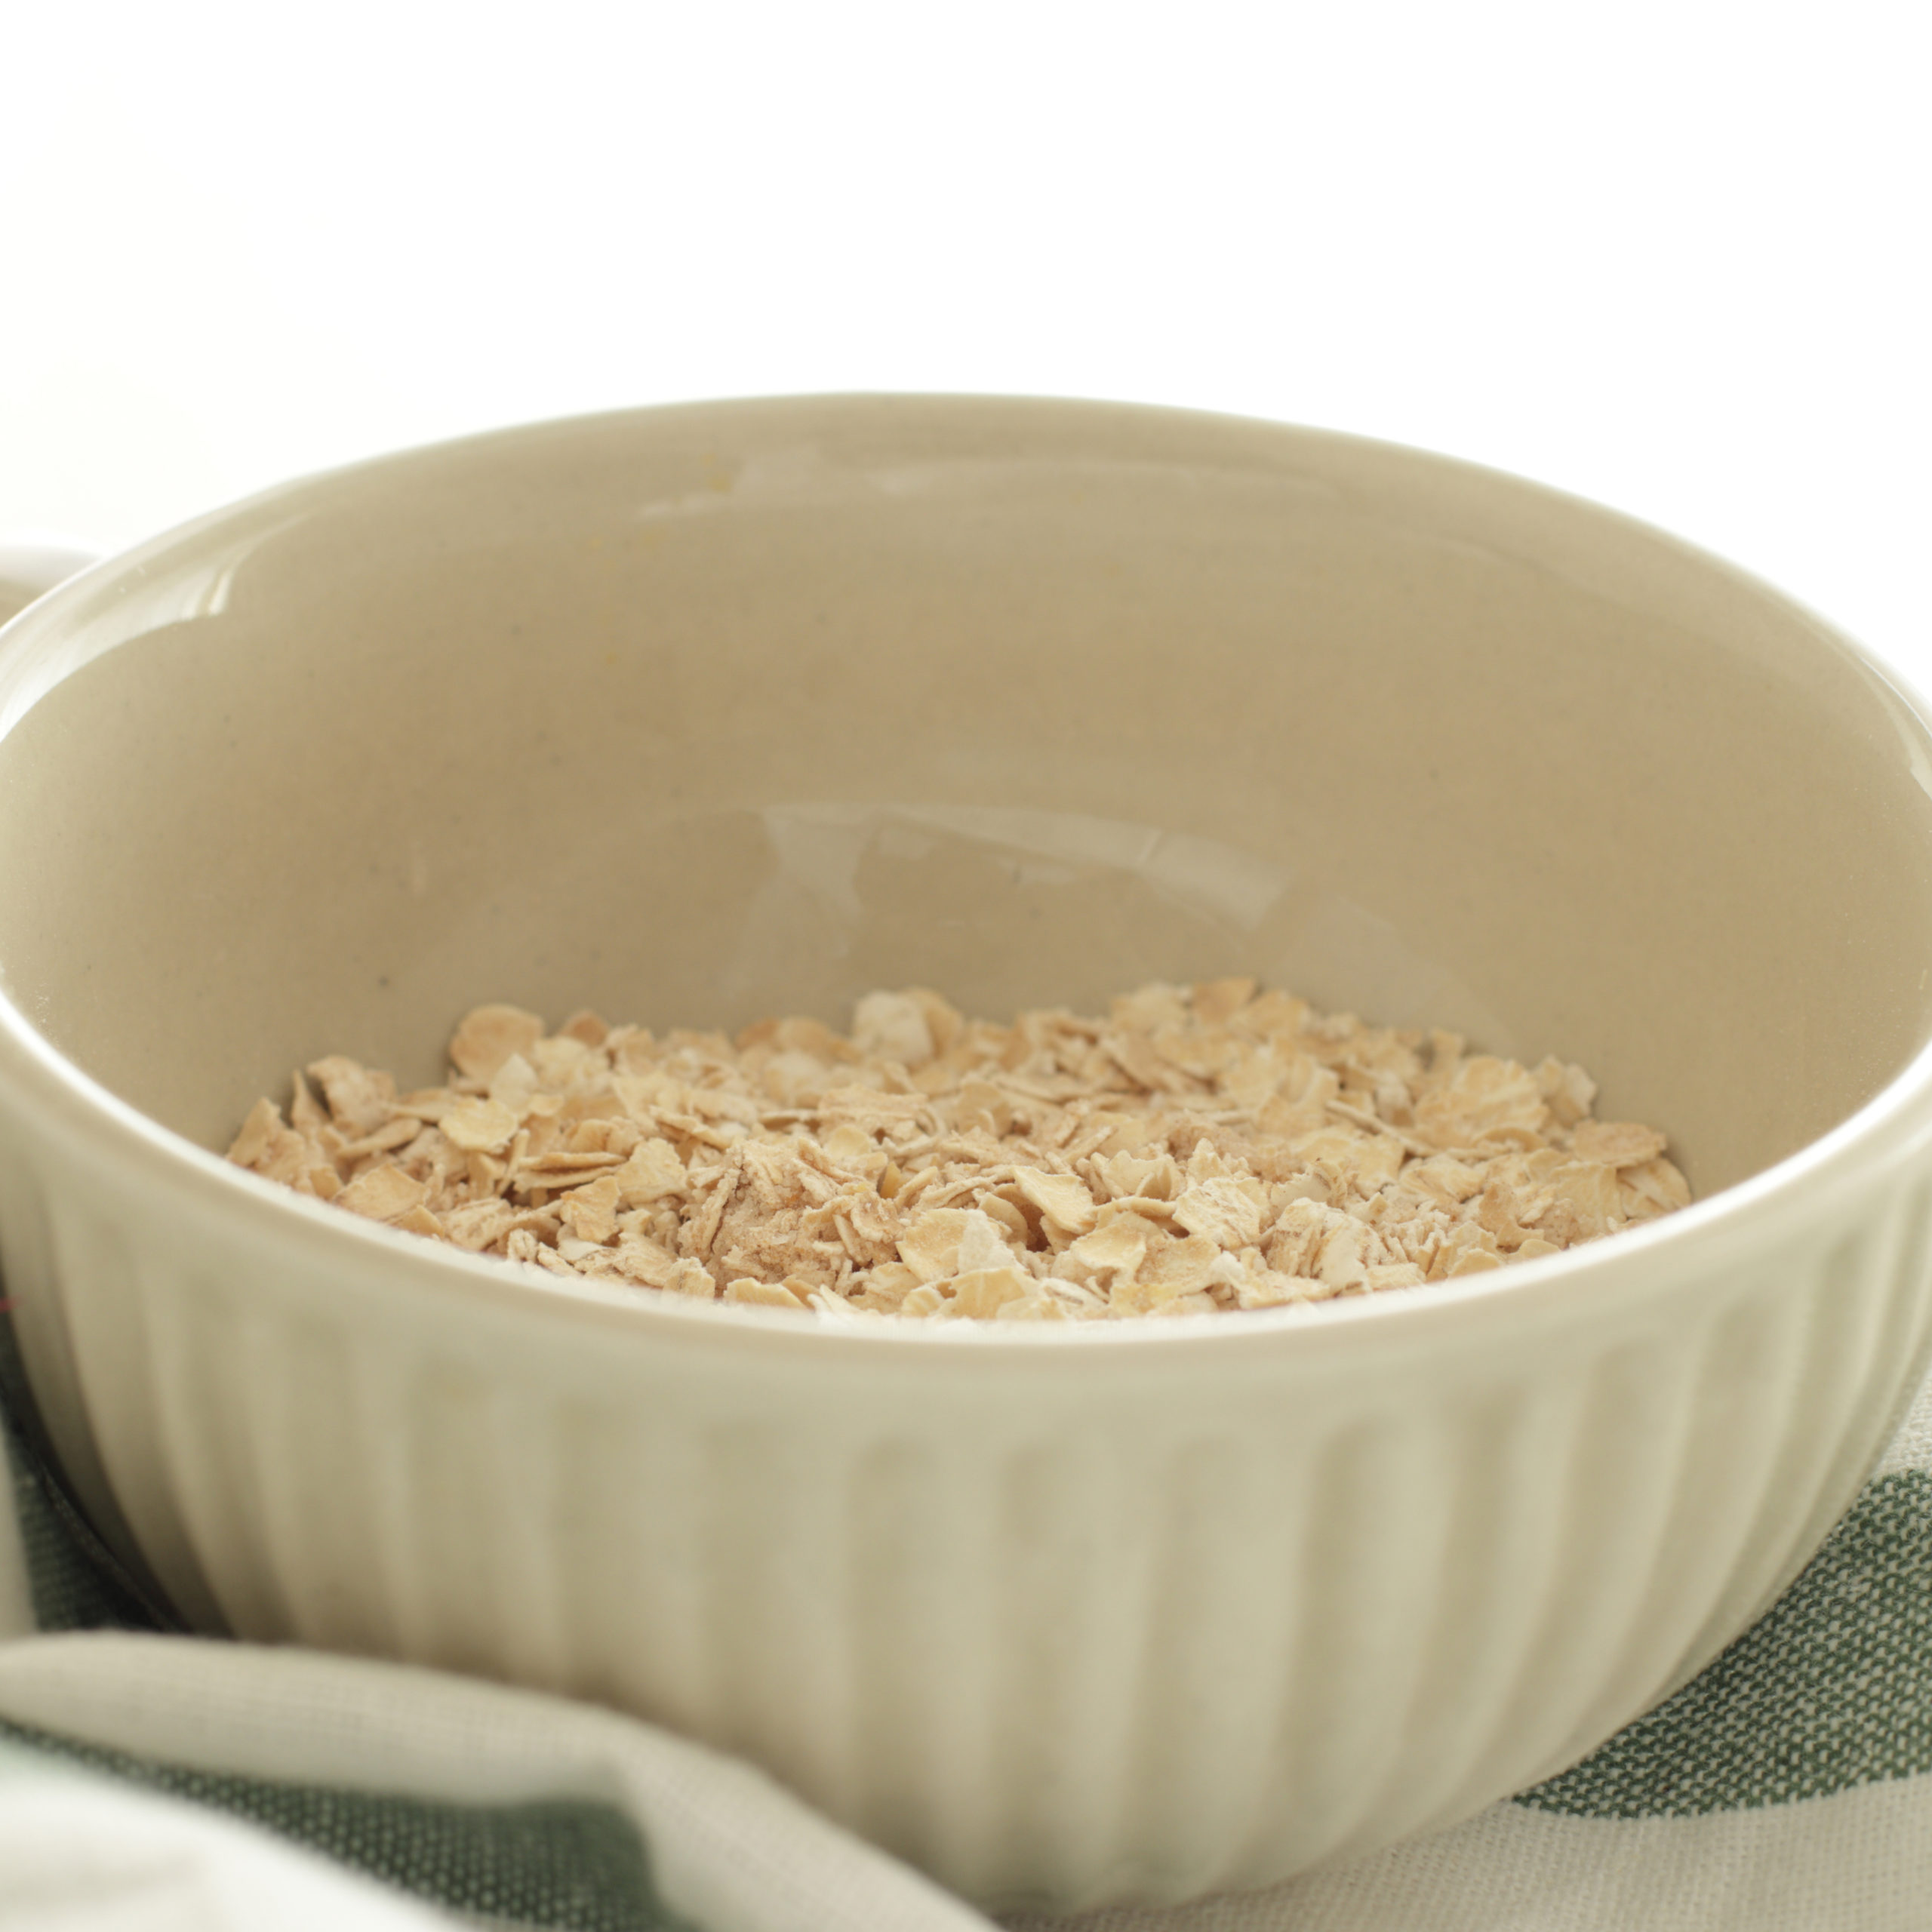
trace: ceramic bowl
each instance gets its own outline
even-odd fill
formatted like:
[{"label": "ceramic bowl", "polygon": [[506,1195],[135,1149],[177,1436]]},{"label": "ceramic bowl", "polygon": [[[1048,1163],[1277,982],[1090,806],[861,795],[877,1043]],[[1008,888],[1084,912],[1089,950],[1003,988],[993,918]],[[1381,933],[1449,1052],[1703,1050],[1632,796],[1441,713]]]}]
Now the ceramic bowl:
[{"label": "ceramic bowl", "polygon": [[[1255,1886],[1451,1822],[1574,1761],[1709,1660],[1789,1580],[1854,1491],[1925,1363],[1932,1089],[1932,746],[1924,715],[1857,648],[1758,583],[1651,530],[1521,481],[1397,448],[1257,423],[1075,403],[868,397],[686,407],[545,426],[386,460],[272,492],[97,568],[25,613],[0,653],[0,1251],[34,1394],[69,1481],[103,1534],[200,1629],[415,1660],[605,1701],[755,1759],[834,1816],[980,1900],[1070,1907]],[[425,1243],[278,1191],[218,1157],[253,1098],[329,1051],[429,1081],[454,1017],[481,1000],[703,1026],[801,1010],[838,1020],[862,990],[924,982],[983,1014],[1239,971],[1385,1023],[1447,1026],[1504,1054],[1580,1059],[1601,1081],[1601,1113],[1666,1128],[1700,1198],[1687,1211],[1595,1246],[1451,1284],[1284,1312],[1075,1327],[850,1325],[564,1284]]]}]

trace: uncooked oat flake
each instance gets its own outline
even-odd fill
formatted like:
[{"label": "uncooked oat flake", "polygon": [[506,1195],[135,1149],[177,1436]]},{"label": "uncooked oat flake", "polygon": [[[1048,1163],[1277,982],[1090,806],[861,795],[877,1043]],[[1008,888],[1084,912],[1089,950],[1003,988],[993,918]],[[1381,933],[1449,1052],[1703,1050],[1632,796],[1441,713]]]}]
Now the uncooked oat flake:
[{"label": "uncooked oat flake", "polygon": [[359,1214],[474,1251],[656,1293],[853,1317],[1066,1321],[1247,1310],[1420,1286],[1557,1252],[1686,1204],[1690,1191],[1655,1130],[1592,1118],[1595,1086],[1580,1067],[1547,1058],[1537,1068],[1467,1051],[1457,1035],[1380,1029],[1233,978],[1184,987],[1154,983],[1115,1000],[1105,1019],[1029,1011],[1007,1026],[970,1020],[928,989],[871,992],[858,1002],[849,1037],[808,1017],[762,1021],[738,1035],[611,1026],[586,1011],[550,1033],[537,1015],[500,1004],[469,1013],[451,1039],[448,1085],[399,1094],[392,1076],[333,1055],[296,1074],[289,1112],[260,1101],[229,1151],[240,1165]]}]

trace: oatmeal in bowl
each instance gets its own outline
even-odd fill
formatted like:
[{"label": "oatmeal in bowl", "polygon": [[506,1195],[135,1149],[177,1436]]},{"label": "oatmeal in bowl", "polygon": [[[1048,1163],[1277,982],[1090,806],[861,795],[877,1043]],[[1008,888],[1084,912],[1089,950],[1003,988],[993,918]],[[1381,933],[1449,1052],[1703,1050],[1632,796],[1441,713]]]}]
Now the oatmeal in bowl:
[{"label": "oatmeal in bowl", "polygon": [[360,1215],[478,1253],[652,1291],[833,1316],[1060,1321],[1254,1310],[1413,1287],[1558,1253],[1688,1204],[1688,1189],[1655,1129],[1592,1118],[1596,1085],[1582,1067],[1548,1057],[1535,1069],[1467,1051],[1460,1035],[1375,1028],[1238,977],[1184,988],[1155,983],[1115,998],[1105,1018],[1035,1010],[1004,1026],[966,1019],[931,989],[871,992],[857,1001],[848,1036],[807,1017],[761,1021],[737,1035],[610,1026],[586,1010],[550,1034],[540,1017],[503,1004],[478,1007],[455,1029],[447,1085],[402,1094],[391,1075],[335,1054],[293,1075],[289,1109],[259,1100],[228,1152],[231,1161]]}]

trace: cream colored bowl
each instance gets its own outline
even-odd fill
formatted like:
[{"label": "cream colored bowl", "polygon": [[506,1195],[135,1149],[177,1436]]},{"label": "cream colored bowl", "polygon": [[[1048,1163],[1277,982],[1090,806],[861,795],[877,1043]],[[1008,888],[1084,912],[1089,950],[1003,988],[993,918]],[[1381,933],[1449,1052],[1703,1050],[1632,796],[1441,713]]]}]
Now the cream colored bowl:
[{"label": "cream colored bowl", "polygon": [[[1851,645],[1757,583],[1651,531],[1521,482],[1395,448],[1248,422],[1081,404],[877,398],[716,405],[560,423],[394,458],[273,492],[94,570],[23,616],[0,656],[0,1253],[37,1398],[74,1488],[106,1536],[199,1626],[468,1669],[612,1703],[757,1759],[828,1811],[978,1899],[1077,1906],[1254,1885],[1450,1822],[1574,1760],[1712,1657],[1790,1577],[1855,1490],[1927,1357],[1932,745],[1923,716]],[[1610,1243],[1455,1284],[1291,1312],[1023,1331],[851,1325],[580,1288],[431,1246],[278,1192],[217,1157],[252,1098],[330,1050],[429,1080],[454,1017],[485,998],[663,1023],[730,1024],[921,981],[985,1014],[1239,971],[1385,1022],[1449,1025],[1506,1054],[1580,1058],[1602,1080],[1602,1112],[1668,1129],[1703,1201]]]}]

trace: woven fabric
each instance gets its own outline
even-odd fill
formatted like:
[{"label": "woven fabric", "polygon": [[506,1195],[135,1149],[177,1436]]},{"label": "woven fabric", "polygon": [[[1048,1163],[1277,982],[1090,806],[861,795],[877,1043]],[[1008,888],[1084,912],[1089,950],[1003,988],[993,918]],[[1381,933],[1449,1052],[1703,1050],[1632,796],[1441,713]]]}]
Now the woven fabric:
[{"label": "woven fabric", "polygon": [[1572,1816],[1623,1818],[1697,1817],[1814,1799],[1872,1783],[1932,1771],[1932,1473],[1909,1469],[1874,1481],[1813,1562],[1774,1609],[1693,1682],[1571,1770],[1522,1795],[1520,1803]]},{"label": "woven fabric", "polygon": [[0,1740],[247,1820],[369,1875],[467,1915],[567,1932],[688,1932],[656,1894],[638,1832],[620,1810],[608,1804],[558,1800],[491,1806],[440,1804],[398,1793],[236,1776],[147,1760],[0,1721]]}]

